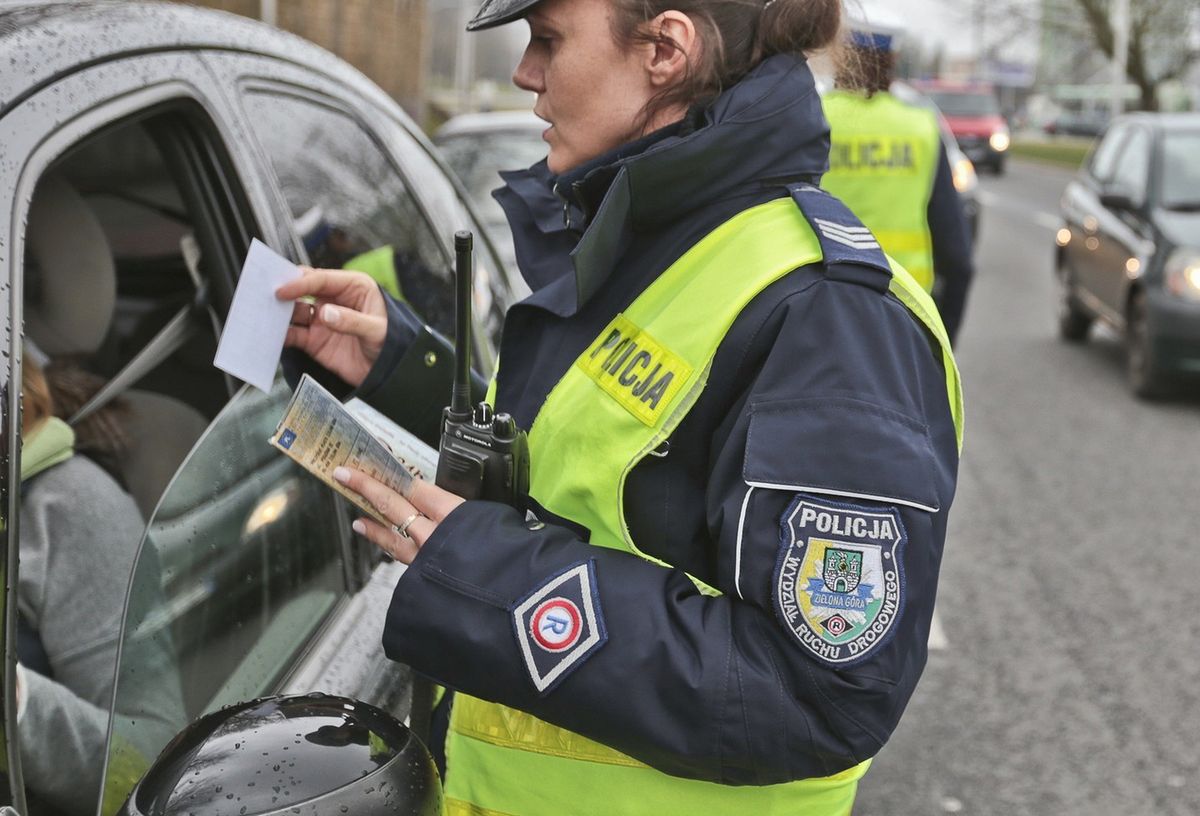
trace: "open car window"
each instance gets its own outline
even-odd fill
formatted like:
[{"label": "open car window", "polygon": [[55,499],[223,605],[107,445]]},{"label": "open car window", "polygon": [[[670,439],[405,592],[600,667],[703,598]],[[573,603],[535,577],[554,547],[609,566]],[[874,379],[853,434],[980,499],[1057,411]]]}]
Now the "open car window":
[{"label": "open car window", "polygon": [[121,640],[105,784],[105,802],[119,801],[176,732],[204,713],[273,691],[345,590],[340,531],[345,529],[334,494],[267,443],[291,396],[282,379],[269,396],[247,386],[234,397],[201,438],[171,482],[146,529],[131,580]]}]

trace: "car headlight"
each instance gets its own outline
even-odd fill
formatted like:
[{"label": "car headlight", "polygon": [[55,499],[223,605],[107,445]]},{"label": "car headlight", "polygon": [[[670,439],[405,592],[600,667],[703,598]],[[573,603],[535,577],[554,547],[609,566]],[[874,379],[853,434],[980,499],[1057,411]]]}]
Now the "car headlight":
[{"label": "car headlight", "polygon": [[978,186],[978,178],[973,164],[966,156],[961,156],[953,163],[952,170],[953,183],[959,195],[972,192]]},{"label": "car headlight", "polygon": [[1200,302],[1200,249],[1194,248],[1178,248],[1169,257],[1164,268],[1165,274],[1165,284],[1168,291],[1177,296],[1188,300]]},{"label": "car headlight", "polygon": [[999,152],[1003,152],[1007,150],[1011,142],[1010,136],[1007,130],[1003,129],[994,132],[989,139],[989,144],[994,151]]}]

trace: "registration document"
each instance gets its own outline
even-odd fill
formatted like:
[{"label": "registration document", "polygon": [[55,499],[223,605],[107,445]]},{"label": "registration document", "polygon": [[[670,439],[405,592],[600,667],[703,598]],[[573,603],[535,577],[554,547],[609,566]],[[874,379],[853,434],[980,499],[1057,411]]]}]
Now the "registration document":
[{"label": "registration document", "polygon": [[434,481],[437,454],[426,444],[361,401],[354,400],[344,405],[308,375],[304,375],[269,442],[383,525],[392,526],[366,499],[337,482],[332,475],[334,469],[340,466],[361,470],[406,497],[410,497],[415,478]]}]

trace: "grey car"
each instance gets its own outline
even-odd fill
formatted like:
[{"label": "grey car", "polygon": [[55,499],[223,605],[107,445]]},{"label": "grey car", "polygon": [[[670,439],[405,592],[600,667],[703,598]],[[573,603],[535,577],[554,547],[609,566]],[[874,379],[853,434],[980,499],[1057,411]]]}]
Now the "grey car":
[{"label": "grey car", "polygon": [[1134,113],[1116,119],[1098,141],[1084,165],[1062,194],[1061,209],[1064,225],[1057,233],[1055,255],[1058,286],[1058,328],[1061,339],[1074,343],[1084,342],[1097,319],[1121,334],[1126,342],[1126,373],[1132,392],[1141,397],[1163,396],[1183,379],[1195,380],[1200,365],[1200,114]]},{"label": "grey car", "polygon": [[[20,391],[23,338],[53,355],[72,358],[103,383],[92,402],[125,401],[130,444],[118,467],[147,524],[128,589],[108,744],[95,761],[106,769],[104,812],[119,806],[142,770],[179,728],[229,704],[274,693],[319,691],[356,698],[403,719],[409,710],[409,675],[385,659],[379,637],[390,593],[402,569],[350,532],[347,508],[333,494],[266,444],[290,394],[281,377],[269,395],[241,387],[210,365],[249,242],[256,237],[296,262],[337,265],[385,246],[392,248],[404,296],[436,330],[453,333],[453,232],[480,229],[431,145],[392,99],[350,66],[304,40],[241,17],[174,4],[130,2],[26,3],[0,3],[0,258],[4,336],[0,354],[3,533],[9,586],[16,586],[20,507]],[[484,243],[475,256],[476,362],[486,372],[511,294],[499,263]],[[0,804],[32,812],[18,762],[0,767]],[[12,686],[4,687],[3,749],[9,758],[20,752]],[[166,711],[147,690],[170,687],[176,704]],[[26,735],[23,742],[54,750],[54,735]],[[3,603],[7,622],[17,614],[17,592]]]}]

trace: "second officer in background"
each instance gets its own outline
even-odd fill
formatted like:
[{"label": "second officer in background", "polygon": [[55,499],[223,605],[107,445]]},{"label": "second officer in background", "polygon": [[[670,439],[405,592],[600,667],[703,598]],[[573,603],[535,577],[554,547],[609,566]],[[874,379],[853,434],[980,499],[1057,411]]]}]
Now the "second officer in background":
[{"label": "second officer in background", "polygon": [[935,110],[903,102],[889,91],[894,78],[897,28],[850,20],[847,58],[837,76],[836,88],[823,98],[824,111],[831,127],[830,169],[821,185],[847,204],[872,232],[887,253],[907,269],[935,298],[948,334],[953,342],[961,324],[973,271],[969,232],[942,141]]}]

